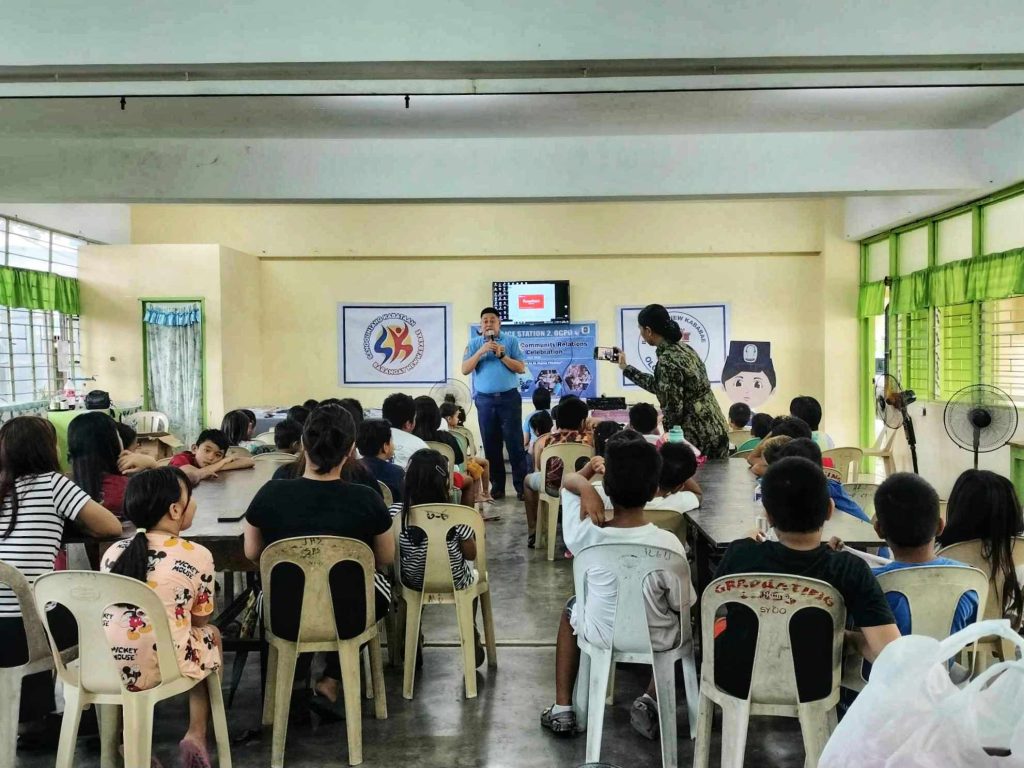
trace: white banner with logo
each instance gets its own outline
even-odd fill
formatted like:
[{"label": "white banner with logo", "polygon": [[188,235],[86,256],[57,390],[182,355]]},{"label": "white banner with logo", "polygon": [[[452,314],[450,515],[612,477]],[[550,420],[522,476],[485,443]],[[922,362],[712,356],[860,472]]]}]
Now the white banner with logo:
[{"label": "white banner with logo", "polygon": [[[720,383],[728,346],[728,331],[729,309],[727,303],[713,304],[685,305],[666,305],[669,314],[679,325],[683,333],[683,341],[696,351],[705,363],[710,383]],[[627,362],[643,372],[653,373],[657,358],[655,348],[641,340],[637,318],[643,307],[618,307],[618,345],[625,353]],[[639,388],[620,374],[623,388]]]},{"label": "white banner with logo", "polygon": [[444,381],[451,376],[450,364],[452,308],[450,304],[346,304],[338,303],[339,386],[427,386]]}]

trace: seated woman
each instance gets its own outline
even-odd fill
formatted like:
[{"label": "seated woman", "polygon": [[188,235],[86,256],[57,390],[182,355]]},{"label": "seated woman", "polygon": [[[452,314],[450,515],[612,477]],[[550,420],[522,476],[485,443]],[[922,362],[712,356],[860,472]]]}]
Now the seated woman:
[{"label": "seated woman", "polygon": [[1024,535],[1024,515],[1014,487],[1010,480],[991,471],[971,469],[961,474],[954,485],[948,500],[946,525],[939,537],[941,547],[976,539],[981,540],[990,565],[988,575],[994,579],[1000,573],[1004,581],[1003,594],[1003,615],[1019,630],[1024,612],[1024,565],[1014,565],[1020,558],[1020,552],[1015,552],[1016,538]]},{"label": "seated woman", "polygon": [[[338,536],[358,539],[372,548],[377,569],[393,563],[395,544],[390,532],[391,518],[379,492],[343,479],[343,467],[355,461],[355,424],[350,414],[341,407],[321,407],[311,414],[303,429],[304,472],[295,479],[269,481],[259,490],[249,506],[243,525],[245,555],[257,563],[264,548],[275,541],[296,536]],[[351,637],[362,631],[366,612],[362,599],[362,577],[357,565],[349,563],[332,569],[330,577],[339,637]],[[296,567],[283,565],[274,571],[274,602],[275,632],[284,637],[294,637],[297,631],[301,601],[294,598],[302,593],[302,576]],[[316,693],[334,704],[340,692],[340,666],[337,654],[327,654],[323,676],[316,686]],[[379,620],[387,614],[390,603],[390,584],[380,575],[375,578],[376,615]]]},{"label": "seated woman", "polygon": [[[30,581],[53,570],[66,522],[71,521],[95,537],[117,537],[123,529],[116,517],[60,472],[56,431],[50,421],[34,416],[10,418],[0,429],[0,559],[16,568]],[[23,725],[22,746],[44,743],[43,718],[54,709],[54,684],[49,671],[23,677],[19,720]],[[0,667],[20,666],[28,661],[28,650],[20,606],[12,590],[3,584],[0,588]],[[59,606],[47,616],[61,648],[75,644],[75,620],[65,608]],[[110,418],[97,410],[96,415]]]},{"label": "seated woman", "polygon": [[[445,444],[452,448],[455,458],[455,465],[463,465],[465,457],[457,440],[449,431],[440,431],[441,416],[439,407],[432,397],[426,396],[421,396],[414,399],[415,409],[415,423],[412,434],[427,442],[437,442]],[[468,476],[456,471],[454,475],[454,486],[462,491],[461,503],[467,506],[475,506],[476,496],[474,484]]]},{"label": "seated woman", "polygon": [[124,450],[116,423],[109,415],[100,411],[88,411],[74,418],[68,425],[68,449],[72,479],[95,501],[117,515],[121,515],[125,490],[130,475],[157,466],[156,460],[149,456]]}]

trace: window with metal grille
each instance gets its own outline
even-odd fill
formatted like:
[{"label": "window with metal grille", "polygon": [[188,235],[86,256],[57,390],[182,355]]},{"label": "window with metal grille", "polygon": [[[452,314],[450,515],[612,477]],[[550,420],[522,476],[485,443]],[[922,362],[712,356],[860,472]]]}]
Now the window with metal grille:
[{"label": "window with metal grille", "polygon": [[941,398],[948,398],[962,388],[978,382],[978,369],[976,351],[978,329],[976,321],[976,305],[971,303],[943,307],[936,310],[939,316],[938,324],[940,340],[937,344],[940,392]]},{"label": "window with metal grille", "polygon": [[[62,388],[69,379],[76,384],[81,380],[79,317],[46,310],[30,310],[0,306],[0,402],[17,403],[46,399]],[[79,249],[89,241],[57,231],[0,216],[0,240],[3,244],[0,265],[59,274],[68,277],[77,277]]]},{"label": "window with metal grille", "polygon": [[981,353],[984,381],[998,387],[1006,392],[1018,403],[1024,402],[1024,295],[1009,298],[982,302],[981,309],[982,344]]}]

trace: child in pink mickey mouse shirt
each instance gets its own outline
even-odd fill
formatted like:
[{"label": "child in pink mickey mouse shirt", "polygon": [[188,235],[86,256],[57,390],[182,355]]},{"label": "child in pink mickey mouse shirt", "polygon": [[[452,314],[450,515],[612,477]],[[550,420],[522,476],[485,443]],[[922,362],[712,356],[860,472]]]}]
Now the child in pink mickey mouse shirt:
[{"label": "child in pink mickey mouse shirt", "polygon": [[[213,558],[207,549],[180,537],[180,533],[191,525],[196,509],[187,477],[176,467],[163,467],[142,472],[131,479],[126,490],[124,509],[126,515],[139,529],[134,537],[114,544],[107,552],[102,565],[103,570],[145,581],[160,597],[165,605],[179,668],[185,676],[200,680],[221,667],[222,660],[220,635],[217,628],[208,623],[213,613]],[[111,608],[104,618],[108,638],[127,690],[139,691],[154,687],[161,680],[151,619],[137,607],[118,605]],[[181,763],[189,768],[204,768],[210,765],[206,744],[207,723],[210,715],[210,704],[206,685],[197,685],[190,690],[190,727],[180,743]]]}]

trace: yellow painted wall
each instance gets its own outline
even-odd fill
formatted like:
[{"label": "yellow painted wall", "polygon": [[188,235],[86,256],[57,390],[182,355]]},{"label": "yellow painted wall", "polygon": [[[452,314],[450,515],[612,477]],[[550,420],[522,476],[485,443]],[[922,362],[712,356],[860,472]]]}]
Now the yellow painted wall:
[{"label": "yellow painted wall", "polygon": [[264,351],[266,340],[262,333],[261,265],[257,257],[222,246],[220,253],[220,289],[222,306],[223,372],[222,382],[224,406],[228,409],[238,406],[260,404],[264,399],[264,379],[268,378],[264,366]]},{"label": "yellow painted wall", "polygon": [[220,276],[220,246],[208,245],[89,246],[80,250],[79,271],[82,310],[83,370],[96,377],[95,387],[109,391],[115,401],[133,401],[143,397],[143,363],[141,298],[205,298],[207,393],[207,421],[220,420],[224,410]]},{"label": "yellow painted wall", "polygon": [[[339,301],[401,302],[446,301],[454,304],[454,345],[459,353],[466,342],[466,327],[490,301],[491,280],[570,278],[573,318],[599,322],[599,344],[616,343],[615,308],[624,304],[725,301],[730,304],[732,338],[770,339],[780,386],[763,410],[781,414],[796,393],[821,398],[827,414],[824,426],[842,443],[856,437],[856,320],[857,246],[841,240],[841,203],[816,200],[765,201],[478,205],[423,205],[133,206],[134,259],[117,258],[118,269],[142,273],[165,255],[152,242],[216,242],[228,247],[217,252],[214,281],[223,309],[220,337],[224,347],[219,384],[223,408],[258,402],[286,403],[338,394],[336,306]],[[104,301],[86,301],[90,288],[83,288],[84,314],[98,315],[97,323],[111,330],[120,323],[126,335],[138,332],[119,311],[114,319]],[[380,404],[388,390],[355,387],[344,391],[371,406]],[[615,367],[599,366],[599,389],[606,394],[619,394]],[[105,283],[92,296],[128,294]],[[101,267],[82,270],[86,287]],[[133,289],[146,281],[138,274],[129,281]],[[120,346],[120,336],[110,334],[111,345]],[[258,268],[245,254],[259,255]]]}]

